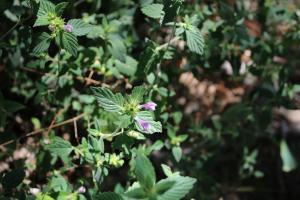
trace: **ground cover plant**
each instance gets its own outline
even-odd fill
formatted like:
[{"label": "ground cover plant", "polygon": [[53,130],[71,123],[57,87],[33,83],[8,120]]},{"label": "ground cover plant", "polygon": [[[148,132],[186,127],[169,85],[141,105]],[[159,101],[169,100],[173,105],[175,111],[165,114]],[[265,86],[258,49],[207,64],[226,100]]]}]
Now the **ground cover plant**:
[{"label": "ground cover plant", "polygon": [[296,0],[283,1],[269,0],[227,0],[223,1],[201,0],[77,0],[1,0],[0,6],[0,199],[49,200],[140,200],[220,199],[237,200],[242,199],[291,200],[300,198],[298,161],[300,157],[299,144],[300,123],[299,98],[299,41],[300,2]]}]

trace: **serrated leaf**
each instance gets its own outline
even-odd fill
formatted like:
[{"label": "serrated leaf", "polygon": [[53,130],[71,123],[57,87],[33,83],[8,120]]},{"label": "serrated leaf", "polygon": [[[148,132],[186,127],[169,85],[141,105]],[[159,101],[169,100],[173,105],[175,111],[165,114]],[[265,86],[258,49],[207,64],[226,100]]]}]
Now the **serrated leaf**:
[{"label": "serrated leaf", "polygon": [[125,101],[124,97],[119,93],[115,94],[112,93],[109,89],[105,88],[93,87],[92,90],[97,100],[101,107],[105,110],[109,112],[119,112],[123,110],[123,106]]},{"label": "serrated leaf", "polygon": [[38,55],[43,52],[45,52],[49,48],[51,40],[51,36],[48,33],[44,32],[40,34],[37,39],[37,45],[33,48],[32,53],[36,55]]},{"label": "serrated leaf", "polygon": [[104,143],[102,138],[97,139],[94,137],[89,137],[89,139],[91,147],[92,150],[99,153],[100,152],[102,152],[103,154],[104,150]]},{"label": "serrated leaf", "polygon": [[147,75],[148,73],[148,72],[155,68],[155,66],[159,63],[160,59],[160,55],[158,51],[156,51],[156,44],[152,41],[149,40],[146,44],[146,48],[141,54],[139,60],[138,67],[138,71],[144,71]]},{"label": "serrated leaf", "polygon": [[116,193],[112,192],[105,192],[103,193],[102,193],[94,197],[96,198],[93,199],[98,200],[123,200],[123,197],[120,195]]},{"label": "serrated leaf", "polygon": [[66,2],[62,2],[58,4],[55,6],[55,13],[59,16],[61,16],[63,12],[68,5],[70,3]]},{"label": "serrated leaf", "polygon": [[77,38],[74,34],[67,32],[62,32],[61,35],[61,39],[62,47],[68,52],[75,57],[77,56],[78,43]]},{"label": "serrated leaf", "polygon": [[185,33],[186,35],[187,45],[190,50],[191,51],[196,53],[200,55],[202,55],[204,50],[204,41],[203,37],[198,29],[195,27],[196,28],[186,30]]},{"label": "serrated leaf", "polygon": [[130,96],[130,100],[131,102],[135,102],[137,104],[141,103],[143,100],[143,98],[146,92],[146,88],[143,86],[136,86],[132,91],[131,95]]},{"label": "serrated leaf", "polygon": [[179,27],[175,29],[175,35],[178,36],[179,36],[185,32],[185,29],[183,27]]},{"label": "serrated leaf", "polygon": [[86,23],[81,19],[72,19],[70,20],[69,20],[67,24],[73,25],[72,26],[73,28],[72,33],[77,36],[81,36],[89,34],[92,30],[92,26],[90,24]]},{"label": "serrated leaf", "polygon": [[[135,124],[136,127],[138,131],[149,134],[157,133],[161,133],[162,131],[162,127],[161,123],[153,120],[153,114],[151,112],[147,111],[141,111],[139,112],[138,112],[135,118],[136,119]],[[138,124],[139,119],[147,122],[151,125],[150,126],[148,130],[144,130],[144,129],[139,122]]]},{"label": "serrated leaf", "polygon": [[131,116],[127,115],[121,115],[123,116],[119,116],[117,120],[117,121],[114,122],[114,124],[115,124],[120,128],[126,128],[132,123],[132,119]]},{"label": "serrated leaf", "polygon": [[63,139],[59,137],[55,137],[51,142],[49,145],[46,145],[47,149],[52,153],[60,157],[65,161],[69,158],[68,157],[72,151],[73,149],[73,148],[70,142]]},{"label": "serrated leaf", "polygon": [[122,38],[120,36],[114,35],[110,35],[109,38],[110,46],[109,44],[108,48],[114,58],[119,60],[123,62],[126,62],[126,53],[127,55],[126,47],[124,43]]},{"label": "serrated leaf", "polygon": [[173,173],[170,167],[166,165],[162,164],[161,166],[165,175],[168,177],[175,176],[179,176],[179,173],[177,172]]},{"label": "serrated leaf", "polygon": [[162,180],[157,183],[158,184],[160,184],[162,182],[175,182],[175,183],[170,189],[165,191],[164,193],[159,195],[157,199],[160,200],[179,200],[183,198],[193,187],[193,186],[196,181],[196,179],[188,177],[178,176],[172,176],[170,177]]},{"label": "serrated leaf", "polygon": [[137,61],[133,58],[129,56],[126,56],[126,61],[125,63],[118,60],[115,61],[115,65],[118,71],[123,74],[128,76],[133,77],[135,74],[137,70]]},{"label": "serrated leaf", "polygon": [[37,20],[35,22],[34,27],[38,26],[42,26],[47,25],[50,23],[49,19],[49,15],[55,13],[55,5],[49,1],[40,1],[39,9],[37,15]]},{"label": "serrated leaf", "polygon": [[160,181],[155,185],[155,188],[158,195],[164,194],[165,192],[173,187],[176,182],[173,180],[169,180],[165,179]]},{"label": "serrated leaf", "polygon": [[132,186],[128,188],[128,189],[125,193],[124,195],[127,197],[135,199],[143,199],[147,197],[147,195],[144,189],[142,188],[141,187],[139,183],[135,182]]},{"label": "serrated leaf", "polygon": [[37,19],[35,22],[34,27],[40,26],[44,26],[49,24],[50,22],[49,23],[49,18],[47,16],[43,16],[38,18]]},{"label": "serrated leaf", "polygon": [[144,154],[140,153],[139,152],[135,160],[135,174],[138,181],[141,186],[147,190],[151,190],[155,184],[156,180],[156,176],[155,171],[150,161]]},{"label": "serrated leaf", "polygon": [[163,17],[164,13],[163,8],[164,7],[163,4],[151,4],[147,5],[143,7],[142,7],[141,11],[147,16],[155,19],[161,19],[159,18]]},{"label": "serrated leaf", "polygon": [[172,148],[172,153],[176,161],[179,162],[181,159],[182,155],[182,151],[180,147],[176,146]]},{"label": "serrated leaf", "polygon": [[49,184],[52,190],[56,191],[57,192],[62,191],[66,191],[68,186],[68,183],[64,177],[60,175],[56,175],[54,178],[53,176]]},{"label": "serrated leaf", "polygon": [[280,155],[283,163],[282,170],[285,172],[289,172],[293,170],[297,167],[297,162],[293,155],[292,154],[285,140],[283,138],[280,143]]}]

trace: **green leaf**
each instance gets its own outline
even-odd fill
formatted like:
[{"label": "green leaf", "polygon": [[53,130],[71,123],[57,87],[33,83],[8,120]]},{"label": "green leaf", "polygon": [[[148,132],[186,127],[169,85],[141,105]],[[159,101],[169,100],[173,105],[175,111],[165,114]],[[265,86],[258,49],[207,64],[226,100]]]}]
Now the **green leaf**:
[{"label": "green leaf", "polygon": [[164,180],[159,181],[155,186],[156,191],[158,195],[162,195],[163,194],[168,190],[172,188],[176,182],[173,180],[164,179]]},{"label": "green leaf", "polygon": [[4,109],[9,112],[15,112],[17,111],[25,108],[25,106],[17,102],[8,100],[5,100],[4,103]]},{"label": "green leaf", "polygon": [[92,26],[90,24],[86,23],[81,19],[72,19],[70,20],[69,20],[67,24],[73,25],[72,26],[73,28],[72,33],[77,36],[81,36],[89,34],[92,30]]},{"label": "green leaf", "polygon": [[129,187],[125,194],[125,196],[130,198],[137,199],[144,199],[148,196],[147,195],[145,191],[139,184],[140,183],[135,182],[131,187]]},{"label": "green leaf", "polygon": [[160,56],[159,51],[156,50],[156,45],[154,42],[149,40],[146,44],[146,48],[141,54],[139,60],[138,69],[139,71],[143,71],[147,74],[149,71],[153,70],[160,60]]},{"label": "green leaf", "polygon": [[43,52],[45,52],[49,48],[51,40],[51,36],[48,33],[44,32],[40,34],[37,39],[37,44],[33,49],[33,51],[32,49],[33,54],[38,55]]},{"label": "green leaf", "polygon": [[40,1],[39,9],[37,15],[37,20],[35,22],[34,27],[38,26],[42,26],[47,25],[50,23],[50,17],[48,17],[52,14],[55,14],[55,5],[49,1],[43,0],[45,1]]},{"label": "green leaf", "polygon": [[75,57],[77,56],[78,43],[77,38],[74,34],[67,32],[63,32],[60,34],[61,36],[62,47],[68,52]]},{"label": "green leaf", "polygon": [[285,140],[283,138],[280,143],[280,155],[283,163],[282,170],[285,172],[289,172],[293,170],[297,167],[297,162],[291,152]]},{"label": "green leaf", "polygon": [[56,175],[54,178],[53,176],[49,184],[52,190],[56,191],[57,192],[62,191],[66,191],[68,187],[68,183],[64,177],[60,175]]},{"label": "green leaf", "polygon": [[164,13],[163,8],[164,6],[161,4],[148,4],[150,5],[145,5],[147,6],[142,7],[141,11],[147,16],[155,19],[161,19],[159,18],[163,17]]},{"label": "green leaf", "polygon": [[196,181],[196,179],[188,177],[178,176],[172,176],[170,177],[162,180],[157,183],[157,185],[163,182],[175,182],[175,183],[170,189],[165,191],[164,193],[159,195],[158,198],[158,200],[179,200],[183,198],[193,187],[193,186]]},{"label": "green leaf", "polygon": [[34,200],[54,200],[52,197],[46,194],[45,194],[40,193],[36,195],[36,199]]},{"label": "green leaf", "polygon": [[102,193],[94,197],[96,198],[93,199],[98,200],[123,200],[122,196],[116,193],[112,192],[106,192]]},{"label": "green leaf", "polygon": [[19,16],[21,15],[16,15],[15,13],[8,9],[6,10],[5,10],[3,14],[9,19],[14,22],[20,21],[19,20]]},{"label": "green leaf", "polygon": [[204,40],[202,35],[199,30],[195,27],[194,28],[186,30],[185,33],[186,35],[187,45],[190,50],[191,51],[197,53],[197,54],[202,55],[204,51]]},{"label": "green leaf", "polygon": [[22,169],[15,169],[5,174],[1,181],[2,184],[4,189],[7,191],[17,187],[18,185],[22,183],[22,182],[25,177],[25,171]]},{"label": "green leaf", "polygon": [[132,92],[130,96],[130,100],[131,102],[135,102],[137,104],[141,103],[143,100],[143,98],[147,90],[146,89],[144,86],[136,86],[132,91]]},{"label": "green leaf", "polygon": [[126,128],[132,123],[132,119],[130,115],[121,115],[123,116],[119,116],[118,119],[113,123],[115,124],[120,128]]},{"label": "green leaf", "polygon": [[125,63],[118,60],[115,61],[115,65],[118,71],[123,74],[128,76],[133,77],[135,74],[137,70],[137,61],[133,58],[129,56],[126,56],[126,61]]},{"label": "green leaf", "polygon": [[175,176],[179,176],[179,172],[175,172],[175,173],[172,172],[170,167],[166,165],[162,164],[161,166],[165,175],[168,177]]},{"label": "green leaf", "polygon": [[70,142],[63,139],[59,137],[55,137],[51,142],[50,144],[46,146],[49,151],[54,154],[60,157],[65,161],[69,158],[68,157],[72,151],[73,149],[73,148]]},{"label": "green leaf", "polygon": [[92,90],[97,100],[101,107],[105,110],[109,112],[119,112],[123,110],[123,106],[125,101],[123,96],[120,93],[114,94],[108,89],[106,88],[93,87]]},{"label": "green leaf", "polygon": [[151,190],[153,187],[156,181],[156,175],[153,167],[150,161],[144,154],[140,153],[139,152],[135,160],[135,174],[138,181],[141,186],[147,190]]},{"label": "green leaf", "polygon": [[[162,127],[161,123],[153,120],[153,114],[149,111],[141,111],[139,112],[138,112],[135,119],[136,119],[135,124],[138,131],[149,134],[157,133],[161,133],[162,131]],[[138,120],[143,120],[149,123],[150,124],[150,128],[148,130],[144,130],[142,126],[138,123]]]},{"label": "green leaf", "polygon": [[96,151],[97,153],[101,152],[104,153],[104,143],[102,138],[97,139],[93,137],[89,137],[90,143],[93,151]]},{"label": "green leaf", "polygon": [[68,5],[70,3],[66,2],[62,2],[58,4],[55,6],[55,13],[59,16],[61,16],[63,12]]},{"label": "green leaf", "polygon": [[176,161],[179,162],[181,159],[182,155],[182,151],[180,147],[176,146],[172,148],[172,153]]},{"label": "green leaf", "polygon": [[124,43],[122,38],[120,36],[114,35],[110,35],[109,38],[110,46],[109,44],[108,48],[114,58],[119,60],[123,62],[126,62],[126,53],[127,55],[126,47]]},{"label": "green leaf", "polygon": [[149,153],[149,154],[153,151],[157,151],[161,150],[164,146],[164,143],[160,140],[158,140],[153,143],[155,144],[153,144],[147,148],[147,153]]},{"label": "green leaf", "polygon": [[155,82],[156,77],[154,73],[149,73],[151,74],[147,75],[147,80],[149,84],[153,85]]}]

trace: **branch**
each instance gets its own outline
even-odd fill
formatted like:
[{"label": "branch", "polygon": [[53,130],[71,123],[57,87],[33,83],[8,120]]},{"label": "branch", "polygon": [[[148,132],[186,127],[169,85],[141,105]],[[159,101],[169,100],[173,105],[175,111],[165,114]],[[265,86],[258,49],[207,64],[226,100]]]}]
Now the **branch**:
[{"label": "branch", "polygon": [[[93,85],[98,85],[105,84],[93,79],[89,77],[85,77],[77,76],[76,79],[80,81],[86,82],[86,85],[95,84]],[[50,73],[46,73],[38,71],[38,70],[26,67],[21,67],[19,68],[25,71],[34,73],[42,75],[53,76],[57,76],[54,74]]]},{"label": "branch", "polygon": [[[20,138],[10,140],[1,144],[0,147],[1,148],[7,145],[24,138],[33,136],[41,133],[45,131],[49,130],[49,129],[51,125],[49,127],[36,130],[26,134],[26,135],[19,137]],[[74,121],[78,121],[80,119],[84,117],[84,113],[83,113],[79,115],[70,119],[69,119],[57,124],[53,124],[51,128],[53,129],[56,128],[63,126],[70,123],[74,123]]]}]

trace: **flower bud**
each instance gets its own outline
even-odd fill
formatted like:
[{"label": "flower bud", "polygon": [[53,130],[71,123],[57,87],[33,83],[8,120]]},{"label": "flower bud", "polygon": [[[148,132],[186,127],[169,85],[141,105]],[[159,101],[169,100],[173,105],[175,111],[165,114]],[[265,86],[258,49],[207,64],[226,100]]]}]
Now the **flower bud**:
[{"label": "flower bud", "polygon": [[124,160],[119,156],[114,153],[110,155],[109,164],[115,167],[120,167],[124,164]]},{"label": "flower bud", "polygon": [[86,188],[84,186],[80,186],[82,187],[79,187],[77,191],[79,192],[77,193],[85,193],[86,192]]},{"label": "flower bud", "polygon": [[73,26],[69,24],[65,25],[64,24],[64,29],[66,32],[70,32],[70,34],[73,30]]},{"label": "flower bud", "polygon": [[56,26],[52,24],[51,23],[48,27],[50,31],[54,32],[56,30]]}]

